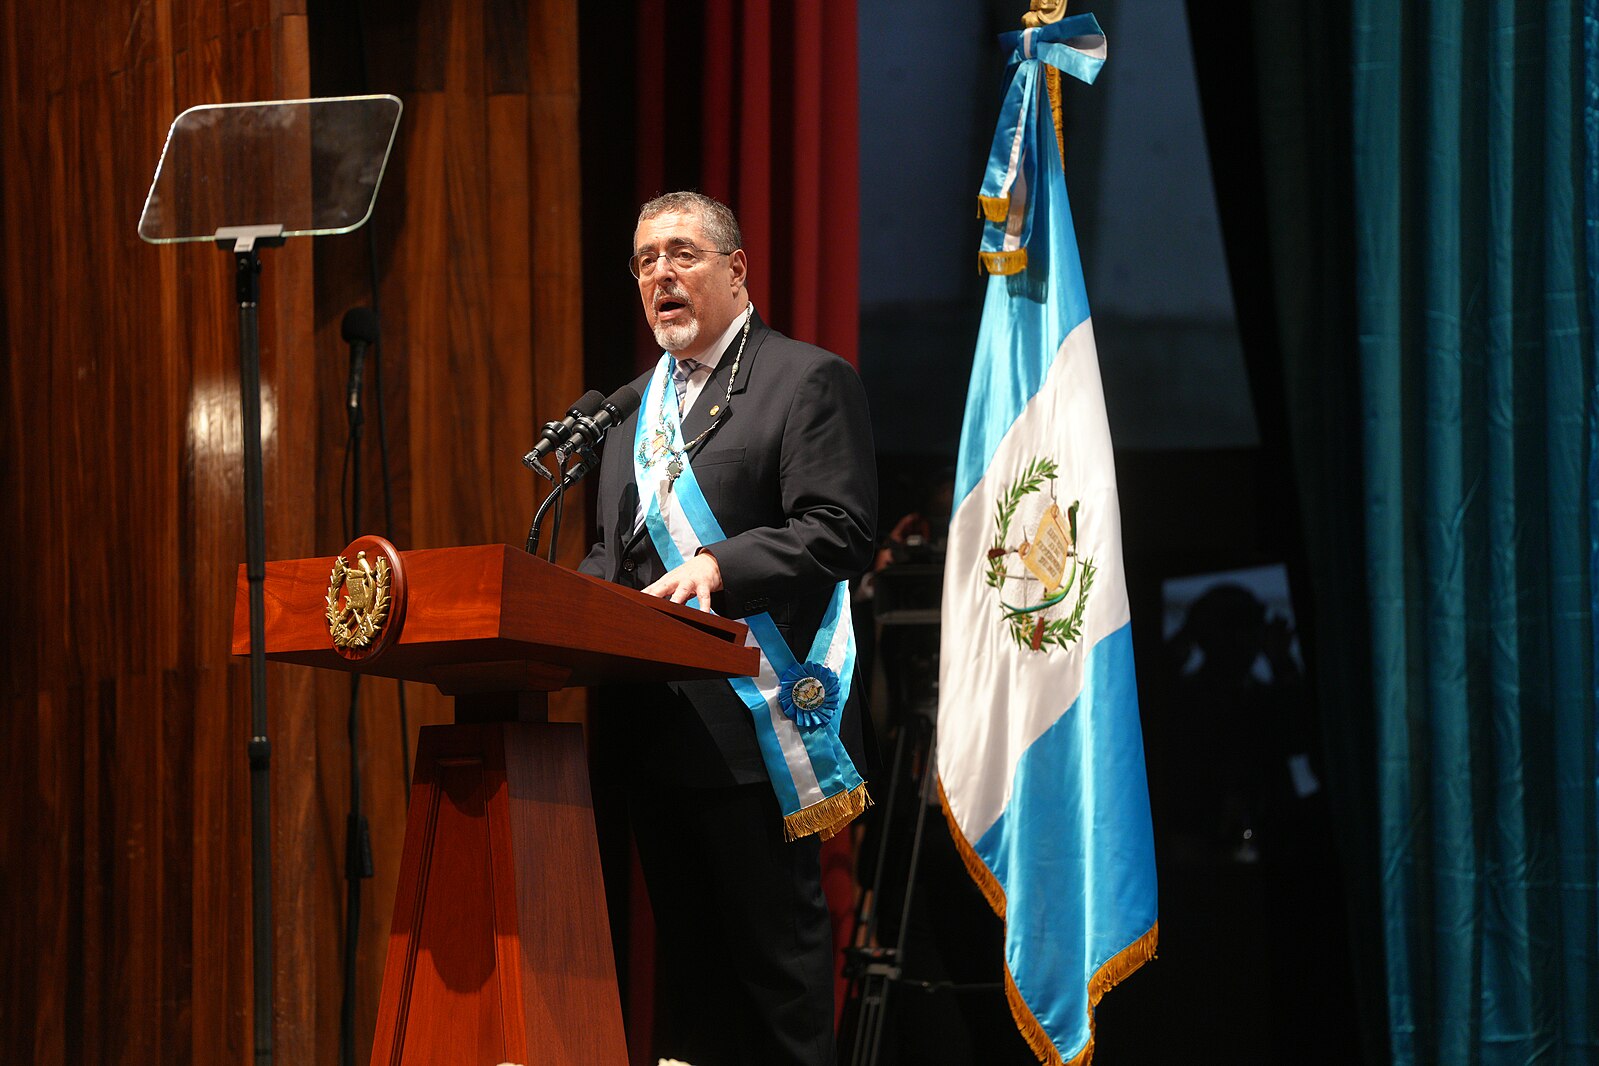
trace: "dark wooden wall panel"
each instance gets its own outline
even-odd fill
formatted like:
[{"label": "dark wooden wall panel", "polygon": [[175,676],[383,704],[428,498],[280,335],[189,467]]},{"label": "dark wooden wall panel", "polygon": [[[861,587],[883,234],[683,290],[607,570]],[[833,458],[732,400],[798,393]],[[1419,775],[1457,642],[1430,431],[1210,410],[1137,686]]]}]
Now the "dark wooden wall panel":
[{"label": "dark wooden wall panel", "polygon": [[[279,94],[281,78],[259,93],[242,73],[272,65],[273,36],[252,29],[276,24],[280,43],[296,34],[265,2],[245,9],[256,22],[221,27],[195,51],[175,50],[166,6],[70,2],[10,7],[0,24],[0,56],[10,93],[0,140],[8,163],[0,190],[0,289],[3,293],[7,550],[0,565],[7,602],[0,670],[15,717],[4,767],[19,783],[5,845],[4,916],[8,966],[0,1032],[0,1060],[24,1062],[236,1061],[247,1053],[247,896],[241,707],[225,664],[227,576],[238,553],[237,386],[221,391],[234,375],[227,264],[214,249],[157,250],[135,239],[134,225],[168,121],[181,106],[202,100]],[[309,258],[285,254],[278,303],[263,325],[266,344],[281,351],[300,349],[310,294]],[[270,456],[274,476],[311,455],[284,448]],[[281,393],[284,367],[268,363],[267,381]],[[248,64],[222,69],[222,55],[247,56]],[[292,523],[282,536],[307,542]],[[281,945],[292,958],[295,932]]]},{"label": "dark wooden wall panel", "polygon": [[[139,242],[134,228],[170,118],[193,103],[309,96],[315,69],[350,57],[314,54],[310,33],[332,7],[298,0],[23,0],[0,12],[0,443],[0,711],[0,770],[10,781],[11,814],[0,822],[0,950],[12,963],[0,977],[0,1062],[213,1063],[248,1061],[252,1053],[247,678],[226,656],[235,564],[244,556],[236,327],[229,258],[208,245],[158,249]],[[569,0],[427,0],[366,9],[374,47],[372,89],[399,93],[408,108],[375,225],[381,259],[386,399],[402,547],[523,539],[536,489],[518,462],[535,426],[581,392],[575,5]],[[348,749],[342,679],[271,669],[277,1061],[336,1062]],[[346,543],[337,507],[346,360],[338,318],[367,295],[364,233],[266,251],[262,311],[268,555],[327,554]],[[369,1046],[405,811],[394,684],[368,683],[361,719],[365,792],[378,862],[361,921],[359,1049]],[[379,523],[375,423],[368,417],[365,529]],[[449,718],[441,696],[410,688],[411,728]],[[584,515],[567,511],[564,561],[580,557]],[[581,715],[581,702],[566,700],[556,714]]]},{"label": "dark wooden wall panel", "polygon": [[[327,92],[392,91],[404,100],[405,116],[372,228],[377,256],[385,386],[395,481],[397,542],[410,548],[501,541],[521,545],[542,487],[519,463],[537,428],[584,391],[580,330],[581,182],[577,167],[576,7],[571,1],[483,0],[479,3],[413,0],[396,4],[361,3],[361,23],[312,38],[339,42],[313,54],[313,80]],[[405,802],[394,684],[383,680],[365,686],[361,719],[364,803],[373,820],[375,873],[363,902],[357,1007],[360,1058],[370,1045],[401,845]],[[371,303],[367,238],[319,242],[315,277],[321,390],[341,392],[348,364],[337,326],[348,307]],[[322,834],[325,891],[342,899],[342,814],[348,801],[348,757],[343,703],[318,715],[319,793],[330,829]],[[365,435],[364,526],[375,530],[382,515],[371,408]],[[407,687],[411,729],[449,720],[450,707],[435,691]],[[582,556],[586,517],[576,497],[564,520],[562,561],[574,565]],[[340,985],[328,980],[316,1027],[325,1039],[337,1033]],[[326,470],[343,448],[345,421],[336,410],[322,430]],[[567,693],[551,701],[555,718],[581,719],[583,701]],[[337,937],[323,940],[319,972],[339,966]],[[363,33],[367,85],[350,84]],[[337,495],[324,484],[320,504],[336,525]]]}]

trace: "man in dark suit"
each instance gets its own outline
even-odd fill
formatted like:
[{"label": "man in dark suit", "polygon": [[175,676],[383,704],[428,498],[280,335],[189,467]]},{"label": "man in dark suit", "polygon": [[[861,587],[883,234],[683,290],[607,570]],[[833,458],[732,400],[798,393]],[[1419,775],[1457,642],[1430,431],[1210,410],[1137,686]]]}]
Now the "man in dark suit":
[{"label": "man in dark suit", "polygon": [[[861,700],[849,677],[854,655],[830,658],[840,698],[820,708],[820,725],[804,716],[805,670],[789,664],[789,688],[777,694],[786,652],[805,667],[842,647],[838,584],[864,571],[871,558],[877,502],[873,444],[863,388],[852,367],[835,355],[785,337],[760,321],[746,291],[747,262],[736,221],[725,205],[695,193],[671,193],[641,209],[631,262],[649,324],[665,353],[660,365],[634,383],[645,399],[637,413],[612,431],[598,485],[597,540],[581,568],[587,573],[749,622],[775,668],[764,673],[760,697],[751,682],[693,681],[630,690],[619,721],[633,826],[661,938],[662,1052],[704,1066],[834,1063],[831,932],[819,871],[819,837],[837,831],[864,806]],[[798,748],[799,737],[818,754],[817,769],[784,766]],[[714,522],[689,523],[691,493],[709,506]],[[835,754],[843,776],[828,768]]]}]

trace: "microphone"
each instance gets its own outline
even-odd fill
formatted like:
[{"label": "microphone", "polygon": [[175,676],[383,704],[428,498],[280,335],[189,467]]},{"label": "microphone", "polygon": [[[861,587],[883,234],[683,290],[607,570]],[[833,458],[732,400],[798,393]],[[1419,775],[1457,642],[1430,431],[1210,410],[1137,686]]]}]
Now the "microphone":
[{"label": "microphone", "polygon": [[564,443],[580,419],[586,419],[600,411],[606,399],[598,390],[590,390],[574,402],[563,421],[546,423],[541,431],[541,438],[535,445],[534,449],[524,456],[523,461],[531,470],[548,474],[543,465],[544,456]]},{"label": "microphone", "polygon": [[[599,445],[610,427],[623,421],[639,407],[641,399],[637,390],[630,386],[623,386],[603,401],[599,410],[590,417],[580,417],[573,426],[570,437],[557,453],[559,460],[564,463],[573,452],[580,454]],[[563,481],[563,485],[571,485],[588,473],[588,456],[583,456],[584,461],[574,468]]]},{"label": "microphone", "polygon": [[[571,427],[564,432],[569,440],[559,446],[558,461],[564,464],[574,451],[580,459],[552,489],[536,511],[528,536],[526,549],[529,554],[537,554],[542,523],[547,510],[564,498],[565,491],[587,474],[596,457],[591,449],[599,444],[610,427],[624,420],[638,408],[641,402],[638,392],[630,386],[624,386],[607,398],[602,398],[588,413],[579,413],[576,406],[566,423]],[[538,448],[523,460],[534,470],[544,471],[542,464],[536,462]],[[598,391],[584,395],[579,405],[591,397],[600,397]],[[546,427],[546,441],[551,427],[560,428],[563,424],[552,423]],[[556,527],[558,532],[561,511],[557,509]],[[551,558],[555,554],[552,535]]]},{"label": "microphone", "polygon": [[350,376],[347,389],[347,408],[353,418],[360,408],[360,397],[364,376],[364,362],[367,346],[377,343],[379,336],[378,317],[372,309],[362,306],[357,306],[349,309],[344,316],[341,325],[341,335],[343,340],[350,345],[351,357]]}]

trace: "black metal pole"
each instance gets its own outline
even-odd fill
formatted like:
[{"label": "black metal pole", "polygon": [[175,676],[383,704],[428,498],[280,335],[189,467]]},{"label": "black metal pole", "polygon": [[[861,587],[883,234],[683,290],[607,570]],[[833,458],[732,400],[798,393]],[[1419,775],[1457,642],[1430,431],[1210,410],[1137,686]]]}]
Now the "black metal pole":
[{"label": "black metal pole", "polygon": [[249,599],[252,728],[247,750],[251,770],[253,971],[255,1059],[257,1066],[270,1066],[273,1056],[273,933],[271,903],[270,799],[269,786],[270,747],[267,738],[267,714],[264,605],[265,547],[258,306],[261,265],[253,246],[241,251],[235,245],[236,289],[239,311],[240,370],[244,465],[246,564]]},{"label": "black metal pole", "polygon": [[[905,890],[893,958],[896,979],[903,964],[919,861],[928,807],[933,796],[933,785],[936,775],[936,731],[931,722],[917,717],[914,724],[919,733],[928,740],[921,775],[918,806]],[[885,980],[881,987],[877,1024],[871,1035],[867,1063],[875,1064],[879,1056],[883,1025],[886,1020],[892,980]]]},{"label": "black metal pole", "polygon": [[886,803],[879,808],[879,838],[872,884],[869,892],[863,895],[861,908],[857,915],[857,927],[864,930],[863,943],[858,949],[861,969],[855,987],[857,1011],[849,1066],[872,1066],[865,1049],[876,1046],[886,993],[886,983],[899,964],[891,949],[883,949],[877,945],[878,916],[891,836],[896,823],[895,817],[905,758],[912,727],[910,722],[902,721],[897,731]]},{"label": "black metal pole", "polygon": [[[360,703],[361,675],[353,672],[350,676],[350,695],[347,716],[347,732],[349,747],[349,812],[347,817],[345,875],[347,882],[344,947],[343,990],[340,1015],[340,1063],[344,1066],[356,1066],[355,1027],[357,961],[362,905],[362,880],[374,876],[368,823],[362,810],[360,764]],[[361,447],[364,419],[360,396],[363,383],[356,379],[353,400],[347,408],[350,455],[350,526],[345,532],[350,541],[361,535],[363,490]]]}]

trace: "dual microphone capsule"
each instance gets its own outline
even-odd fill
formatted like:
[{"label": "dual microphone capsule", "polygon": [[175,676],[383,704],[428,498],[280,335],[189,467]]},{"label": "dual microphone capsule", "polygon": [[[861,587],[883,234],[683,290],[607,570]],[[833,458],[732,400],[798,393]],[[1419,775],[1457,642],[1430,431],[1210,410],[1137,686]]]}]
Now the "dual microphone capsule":
[{"label": "dual microphone capsule", "polygon": [[630,386],[623,386],[607,398],[596,390],[590,390],[574,403],[563,420],[546,423],[534,448],[523,459],[525,465],[549,479],[554,480],[543,461],[550,452],[556,452],[557,460],[564,465],[569,456],[597,446],[611,427],[624,420],[638,408],[641,400],[637,390]]}]

